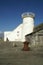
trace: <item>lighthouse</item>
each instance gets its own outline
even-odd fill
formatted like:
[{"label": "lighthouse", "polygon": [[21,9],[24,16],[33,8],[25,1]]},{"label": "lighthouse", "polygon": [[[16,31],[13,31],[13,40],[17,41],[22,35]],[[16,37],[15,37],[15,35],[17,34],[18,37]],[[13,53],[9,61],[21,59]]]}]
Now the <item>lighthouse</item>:
[{"label": "lighthouse", "polygon": [[23,20],[22,33],[22,40],[23,42],[27,40],[25,40],[25,35],[32,33],[34,28],[34,22],[35,14],[31,12],[25,12],[27,13],[23,13],[22,16]]},{"label": "lighthouse", "polygon": [[23,22],[19,25],[17,26],[19,27],[17,27],[11,31],[5,31],[4,34],[4,41],[8,40],[7,39],[12,42],[13,41],[19,41],[23,42],[26,41],[25,36],[25,35],[29,34],[33,32],[34,24],[34,20],[35,14],[30,12],[25,12],[27,13],[23,13],[22,16]]}]

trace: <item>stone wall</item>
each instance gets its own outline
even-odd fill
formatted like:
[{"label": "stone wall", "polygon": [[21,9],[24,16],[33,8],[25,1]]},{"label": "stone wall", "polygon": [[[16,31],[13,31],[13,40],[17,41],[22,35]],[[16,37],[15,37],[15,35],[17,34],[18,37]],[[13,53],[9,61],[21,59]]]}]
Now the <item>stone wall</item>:
[{"label": "stone wall", "polygon": [[43,44],[43,30],[39,30],[41,31],[38,31],[34,33],[27,36],[26,35],[26,39],[29,43],[30,41],[30,46],[37,46],[35,47],[40,46],[42,46]]}]

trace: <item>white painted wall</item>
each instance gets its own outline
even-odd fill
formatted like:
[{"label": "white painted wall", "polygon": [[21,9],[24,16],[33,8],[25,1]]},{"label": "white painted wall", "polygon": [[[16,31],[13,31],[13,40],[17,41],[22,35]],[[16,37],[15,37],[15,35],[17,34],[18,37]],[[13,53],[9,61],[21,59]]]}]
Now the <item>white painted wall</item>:
[{"label": "white painted wall", "polygon": [[24,42],[25,40],[25,35],[29,34],[33,32],[34,24],[34,16],[31,12],[31,14],[27,13],[22,15],[23,19],[23,23],[18,26],[17,28],[12,31],[8,32],[9,31],[5,32],[4,33],[4,41],[6,41],[7,37],[9,41],[20,41]]},{"label": "white painted wall", "polygon": [[21,41],[25,41],[25,35],[29,34],[33,32],[34,24],[34,19],[31,17],[26,17],[24,18],[23,19],[23,39],[22,37],[23,40]]},{"label": "white painted wall", "polygon": [[5,31],[4,34],[4,41],[6,41],[11,32],[12,31]]},{"label": "white painted wall", "polygon": [[21,41],[21,35],[22,33],[21,32],[22,28],[22,24],[20,24],[17,28],[10,32],[4,32],[4,41],[8,40],[7,39],[7,37],[9,41]]}]

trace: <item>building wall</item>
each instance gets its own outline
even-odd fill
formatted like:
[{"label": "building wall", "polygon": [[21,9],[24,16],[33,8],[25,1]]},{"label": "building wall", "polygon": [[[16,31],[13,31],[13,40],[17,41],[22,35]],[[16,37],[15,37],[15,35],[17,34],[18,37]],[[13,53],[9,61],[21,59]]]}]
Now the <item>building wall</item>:
[{"label": "building wall", "polygon": [[5,31],[4,34],[4,41],[7,41],[8,36],[11,34],[11,31]]},{"label": "building wall", "polygon": [[10,32],[4,32],[4,41],[8,40],[7,39],[7,37],[9,41],[21,41],[22,37],[21,38],[22,33],[21,32],[22,28],[22,24],[20,24],[16,29]]},{"label": "building wall", "polygon": [[43,30],[41,30],[33,34],[27,36],[26,38],[29,43],[30,41],[30,45],[33,46],[42,46],[43,44]]},{"label": "building wall", "polygon": [[25,35],[29,34],[33,32],[34,24],[34,14],[32,13],[25,13],[22,15],[23,19],[23,23],[18,26],[17,28],[10,32],[4,32],[4,40],[5,42],[8,38],[9,41],[22,41],[22,42],[26,41],[25,36]]},{"label": "building wall", "polygon": [[34,24],[34,18],[30,17],[25,17],[27,18],[23,18],[23,41],[25,41],[25,35],[29,34],[33,32]]}]

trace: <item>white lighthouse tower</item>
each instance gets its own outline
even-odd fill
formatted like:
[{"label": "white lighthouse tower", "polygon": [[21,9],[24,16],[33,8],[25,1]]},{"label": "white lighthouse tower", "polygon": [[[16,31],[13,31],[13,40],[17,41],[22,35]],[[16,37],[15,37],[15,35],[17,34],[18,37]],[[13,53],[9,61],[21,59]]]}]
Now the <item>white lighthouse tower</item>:
[{"label": "white lighthouse tower", "polygon": [[23,21],[23,25],[22,29],[23,27],[22,32],[22,40],[24,43],[25,39],[25,35],[29,34],[33,32],[34,24],[34,20],[35,14],[30,12],[31,13],[27,12],[22,14]]},{"label": "white lighthouse tower", "polygon": [[10,31],[5,31],[4,34],[4,40],[5,42],[8,38],[9,41],[23,41],[21,42],[27,41],[25,39],[25,35],[29,34],[33,32],[34,24],[34,20],[35,14],[30,12],[31,13],[27,12],[22,14],[23,22],[22,24],[21,24],[15,29],[9,32]]}]

